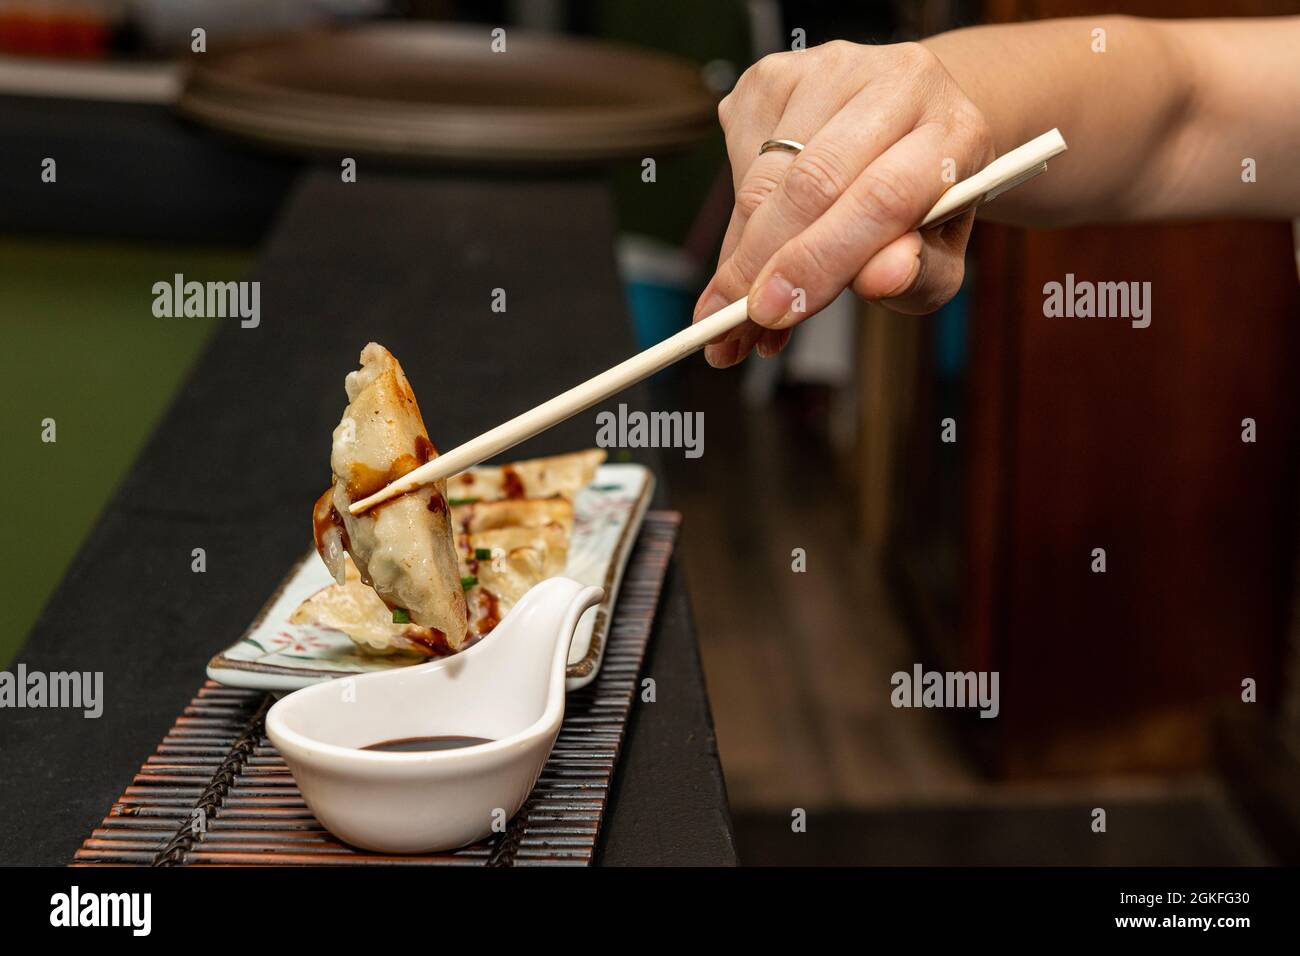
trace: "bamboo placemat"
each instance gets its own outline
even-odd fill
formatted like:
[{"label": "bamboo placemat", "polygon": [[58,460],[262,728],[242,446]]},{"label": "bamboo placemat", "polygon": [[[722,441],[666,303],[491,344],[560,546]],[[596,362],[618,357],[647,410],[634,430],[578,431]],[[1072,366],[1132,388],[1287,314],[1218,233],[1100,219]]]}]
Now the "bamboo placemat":
[{"label": "bamboo placemat", "polygon": [[626,570],[614,612],[601,671],[590,685],[568,695],[562,730],[530,798],[501,835],[453,852],[407,856],[389,856],[357,850],[335,839],[313,818],[280,755],[265,736],[263,722],[272,700],[265,692],[228,688],[207,680],[104,819],[75,854],[74,865],[494,865],[590,865],[661,589],[682,517],[676,512],[652,511],[647,513]]}]

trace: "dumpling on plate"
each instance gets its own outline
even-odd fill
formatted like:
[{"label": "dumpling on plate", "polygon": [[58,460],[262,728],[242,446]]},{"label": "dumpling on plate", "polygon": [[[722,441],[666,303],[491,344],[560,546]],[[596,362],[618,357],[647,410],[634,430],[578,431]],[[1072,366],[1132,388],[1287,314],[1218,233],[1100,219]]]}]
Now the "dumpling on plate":
[{"label": "dumpling on plate", "polygon": [[400,364],[388,350],[372,341],[361,352],[361,367],[347,375],[345,385],[349,402],[333,435],[331,461],[334,483],[318,501],[312,513],[317,549],[339,586],[347,585],[345,550],[357,569],[359,580],[369,585],[390,611],[390,620],[403,618],[439,634],[449,649],[458,649],[466,638],[468,611],[453,538],[444,482],[426,484],[356,516],[348,507],[436,456],[413,392]]},{"label": "dumpling on plate", "polygon": [[290,623],[315,626],[337,630],[347,634],[365,653],[381,655],[407,652],[425,657],[448,655],[453,651],[442,633],[415,623],[395,623],[391,610],[371,587],[363,582],[354,563],[345,555],[343,559],[345,579],[343,584],[334,584],[320,590],[303,601],[289,618]]},{"label": "dumpling on plate", "polygon": [[559,523],[536,527],[516,527],[495,529],[471,534],[457,535],[461,561],[462,576],[466,578],[475,577],[482,581],[485,575],[490,573],[495,559],[522,549],[532,550],[540,556],[544,578],[563,574],[567,558],[568,534]]},{"label": "dumpling on plate", "polygon": [[529,460],[498,466],[481,466],[448,479],[447,494],[453,503],[494,501],[502,499],[546,498],[558,495],[570,498],[593,480],[598,466],[607,458],[603,449],[589,449],[580,452]]},{"label": "dumpling on plate", "polygon": [[453,530],[457,533],[476,533],[500,528],[517,527],[536,527],[558,523],[568,535],[572,531],[574,520],[574,506],[570,500],[560,497],[536,499],[510,499],[451,505]]},{"label": "dumpling on plate", "polygon": [[525,593],[540,581],[563,573],[567,559],[569,530],[558,523],[529,527],[506,527],[456,535],[470,613],[469,626],[472,637],[481,637],[488,633]]}]

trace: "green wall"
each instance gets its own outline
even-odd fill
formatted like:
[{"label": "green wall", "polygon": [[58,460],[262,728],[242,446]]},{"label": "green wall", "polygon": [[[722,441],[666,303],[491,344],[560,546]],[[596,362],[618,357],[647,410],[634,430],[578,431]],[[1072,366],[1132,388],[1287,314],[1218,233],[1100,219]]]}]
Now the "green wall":
[{"label": "green wall", "polygon": [[[193,362],[222,319],[158,319],[152,315],[152,284],[181,271],[188,279],[237,279],[249,273],[254,257],[246,250],[0,238],[0,349],[3,353],[0,413],[0,438],[11,505],[5,509],[4,542],[0,557],[0,668],[9,664],[103,508],[152,431]],[[55,419],[57,441],[42,442],[42,419]]]}]

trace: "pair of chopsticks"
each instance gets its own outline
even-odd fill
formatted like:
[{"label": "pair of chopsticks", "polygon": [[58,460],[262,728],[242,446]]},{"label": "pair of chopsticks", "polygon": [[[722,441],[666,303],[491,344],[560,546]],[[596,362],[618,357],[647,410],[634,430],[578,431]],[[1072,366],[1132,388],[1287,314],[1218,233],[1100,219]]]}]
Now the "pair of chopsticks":
[{"label": "pair of chopsticks", "polygon": [[[349,507],[354,515],[425,484],[456,475],[536,435],[703,348],[709,342],[747,321],[747,298],[742,298],[678,333],[581,384],[431,460]],[[972,206],[980,205],[1044,172],[1048,160],[1068,148],[1057,128],[1052,130],[994,160],[978,173],[948,189],[917,227],[924,228],[940,224]]]}]

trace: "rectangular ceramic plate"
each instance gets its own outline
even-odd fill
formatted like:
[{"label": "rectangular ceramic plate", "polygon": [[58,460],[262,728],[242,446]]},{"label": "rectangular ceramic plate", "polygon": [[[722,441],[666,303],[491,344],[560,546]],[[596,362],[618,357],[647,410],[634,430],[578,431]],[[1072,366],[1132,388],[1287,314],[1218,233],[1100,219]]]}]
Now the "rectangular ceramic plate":
[{"label": "rectangular ceramic plate", "polygon": [[[342,631],[288,623],[288,618],[305,598],[334,582],[322,562],[312,550],[293,567],[241,639],[208,662],[207,676],[227,686],[273,691],[290,691],[329,679],[421,663],[423,659],[405,655],[383,657],[364,654]],[[564,575],[605,589],[606,597],[593,613],[584,614],[571,644],[566,686],[570,691],[584,686],[595,678],[603,657],[609,623],[626,564],[653,491],[654,478],[646,467],[633,464],[607,464],[600,466],[592,483],[574,499],[575,520]]]}]

